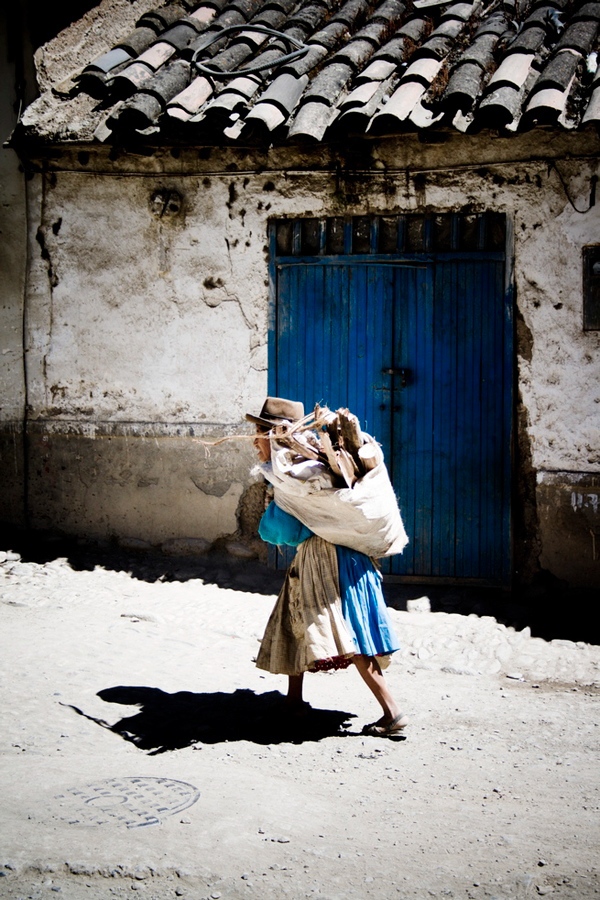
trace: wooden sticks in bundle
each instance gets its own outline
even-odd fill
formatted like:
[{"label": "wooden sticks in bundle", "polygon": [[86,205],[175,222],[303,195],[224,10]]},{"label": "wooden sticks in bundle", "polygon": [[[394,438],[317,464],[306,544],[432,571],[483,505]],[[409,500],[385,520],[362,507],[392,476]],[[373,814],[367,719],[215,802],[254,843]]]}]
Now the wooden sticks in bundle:
[{"label": "wooden sticks in bundle", "polygon": [[313,413],[296,424],[275,426],[272,432],[277,441],[286,445],[299,457],[319,461],[327,465],[338,483],[352,487],[359,478],[377,465],[378,459],[377,445],[371,440],[363,435],[358,418],[347,409],[341,408],[333,412],[326,407],[316,405]]}]

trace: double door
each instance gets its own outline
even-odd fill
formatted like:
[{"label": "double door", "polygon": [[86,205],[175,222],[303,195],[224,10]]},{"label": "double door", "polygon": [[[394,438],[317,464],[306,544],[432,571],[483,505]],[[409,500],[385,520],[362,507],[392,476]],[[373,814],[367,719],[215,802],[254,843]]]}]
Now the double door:
[{"label": "double door", "polygon": [[510,576],[510,459],[512,388],[511,307],[505,291],[502,254],[424,255],[411,258],[356,256],[287,258],[276,261],[269,393],[303,401],[308,411],[318,402],[334,408],[348,407],[382,446],[410,542],[402,555],[384,561],[384,571],[414,580],[506,584]]}]

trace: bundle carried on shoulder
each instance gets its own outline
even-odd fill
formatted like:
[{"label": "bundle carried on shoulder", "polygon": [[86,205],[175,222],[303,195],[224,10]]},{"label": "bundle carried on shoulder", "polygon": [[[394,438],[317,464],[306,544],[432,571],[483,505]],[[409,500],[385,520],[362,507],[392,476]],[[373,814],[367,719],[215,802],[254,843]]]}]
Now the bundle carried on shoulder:
[{"label": "bundle carried on shoulder", "polygon": [[271,463],[262,466],[264,476],[274,486],[274,499],[278,506],[298,519],[317,535],[332,543],[349,547],[372,557],[386,557],[402,552],[408,541],[381,449],[372,437],[362,431],[357,418],[347,408],[334,411],[316,405],[314,413],[299,422],[274,426],[270,433],[271,443]]}]

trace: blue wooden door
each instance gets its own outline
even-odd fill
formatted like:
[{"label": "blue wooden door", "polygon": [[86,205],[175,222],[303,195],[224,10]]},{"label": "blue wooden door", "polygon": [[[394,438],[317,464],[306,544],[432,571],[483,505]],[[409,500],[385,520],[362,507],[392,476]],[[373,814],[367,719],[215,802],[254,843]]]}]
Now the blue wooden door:
[{"label": "blue wooden door", "polygon": [[503,261],[499,254],[443,254],[401,259],[348,256],[312,258],[279,258],[274,269],[274,299],[271,335],[270,393],[302,400],[308,410],[318,401],[334,408],[348,406],[383,447],[410,541],[403,554],[385,562],[384,571],[413,580],[507,583],[510,573],[510,430],[511,415],[510,308],[505,297]]}]

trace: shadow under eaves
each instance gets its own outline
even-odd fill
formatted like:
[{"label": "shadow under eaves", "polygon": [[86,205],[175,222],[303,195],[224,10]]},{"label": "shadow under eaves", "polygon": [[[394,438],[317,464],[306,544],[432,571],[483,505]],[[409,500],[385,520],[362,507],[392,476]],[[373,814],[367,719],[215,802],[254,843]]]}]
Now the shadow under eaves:
[{"label": "shadow under eaves", "polygon": [[200,580],[206,584],[214,584],[221,588],[271,595],[278,593],[284,578],[284,572],[271,570],[257,559],[241,559],[218,551],[196,556],[166,556],[155,550],[127,550],[112,542],[80,542],[70,537],[15,529],[0,523],[0,549],[9,549],[18,553],[23,562],[32,562],[43,565],[57,559],[66,559],[70,567],[77,571],[91,571],[100,568],[110,571],[128,572],[133,579],[149,583],[164,582],[184,583],[191,580]]},{"label": "shadow under eaves", "polygon": [[73,705],[63,704],[89,720],[117,734],[137,747],[154,755],[187,747],[196,743],[215,743],[244,740],[260,744],[299,743],[317,741],[330,736],[346,736],[351,732],[345,731],[353,714],[337,710],[308,709],[301,715],[290,714],[285,708],[283,697],[278,691],[257,694],[248,689],[239,689],[234,692],[195,693],[184,691],[170,694],[158,688],[139,686],[117,686],[99,691],[97,696],[106,702],[140,707],[139,711],[112,724],[90,715]]}]

